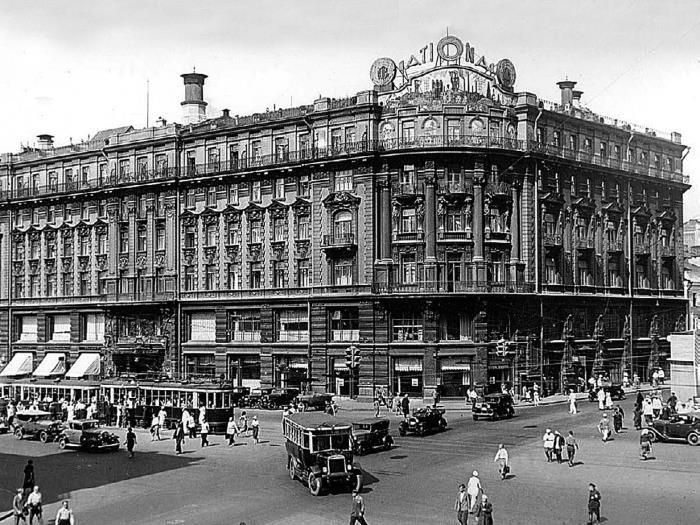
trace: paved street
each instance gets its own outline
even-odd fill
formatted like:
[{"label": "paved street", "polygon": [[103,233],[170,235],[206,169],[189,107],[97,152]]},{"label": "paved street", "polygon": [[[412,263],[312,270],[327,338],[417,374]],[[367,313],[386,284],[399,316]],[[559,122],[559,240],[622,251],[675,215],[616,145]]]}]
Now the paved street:
[{"label": "paved street", "polygon": [[[570,417],[564,404],[519,410],[516,419],[496,422],[472,421],[470,411],[448,411],[449,431],[434,436],[396,438],[396,449],[359,458],[366,473],[364,494],[369,523],[456,523],[452,505],[458,483],[465,482],[472,470],[479,470],[485,492],[493,500],[495,523],[519,523],[585,524],[587,482],[596,482],[602,494],[602,514],[609,524],[646,523],[696,524],[700,513],[700,449],[681,444],[659,444],[654,446],[655,459],[645,462],[638,459],[638,432],[627,431],[605,445],[599,441],[595,427],[600,416],[593,403],[581,402],[583,413]],[[186,454],[174,456],[172,440],[151,443],[149,434],[140,432],[136,458],[129,461],[124,450],[114,454],[95,454],[72,451],[60,452],[56,446],[0,436],[2,508],[9,509],[12,489],[22,483],[22,468],[28,458],[35,458],[37,480],[47,501],[46,516],[52,518],[61,499],[70,499],[81,524],[208,524],[347,523],[351,495],[344,493],[312,497],[302,483],[290,481],[285,468],[285,448],[280,434],[280,413],[259,411],[262,421],[261,444],[256,446],[248,439],[232,449],[225,446],[221,435],[212,438],[214,446],[201,450],[198,441],[186,441]],[[546,463],[540,437],[547,425],[564,433],[573,428],[581,446],[576,467]],[[512,477],[504,482],[499,479],[493,459],[499,441],[505,443],[511,454]],[[632,401],[623,402],[629,424]]]}]

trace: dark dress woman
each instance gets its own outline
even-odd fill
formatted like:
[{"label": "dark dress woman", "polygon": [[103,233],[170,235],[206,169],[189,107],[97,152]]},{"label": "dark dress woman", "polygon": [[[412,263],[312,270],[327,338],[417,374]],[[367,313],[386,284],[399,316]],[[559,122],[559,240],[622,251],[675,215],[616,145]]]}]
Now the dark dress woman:
[{"label": "dark dress woman", "polygon": [[485,501],[482,505],[481,513],[479,517],[479,525],[493,525],[493,519],[492,515],[493,509],[491,501]]}]

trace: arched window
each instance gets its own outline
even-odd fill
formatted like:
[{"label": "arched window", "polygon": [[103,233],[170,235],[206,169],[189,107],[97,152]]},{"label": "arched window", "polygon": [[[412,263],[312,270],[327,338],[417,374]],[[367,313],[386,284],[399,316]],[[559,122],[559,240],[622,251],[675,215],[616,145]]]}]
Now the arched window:
[{"label": "arched window", "polygon": [[350,211],[339,211],[334,215],[333,230],[334,237],[338,240],[352,236],[352,215]]}]

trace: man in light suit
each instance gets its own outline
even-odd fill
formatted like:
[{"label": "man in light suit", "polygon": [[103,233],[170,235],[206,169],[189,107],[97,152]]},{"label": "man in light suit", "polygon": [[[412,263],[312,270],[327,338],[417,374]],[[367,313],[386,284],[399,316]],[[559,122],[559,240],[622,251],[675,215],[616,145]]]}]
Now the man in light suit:
[{"label": "man in light suit", "polygon": [[458,521],[461,525],[467,525],[468,516],[469,510],[469,499],[466,490],[466,486],[463,484],[459,484],[459,491],[454,505],[454,509],[457,513],[457,517]]}]

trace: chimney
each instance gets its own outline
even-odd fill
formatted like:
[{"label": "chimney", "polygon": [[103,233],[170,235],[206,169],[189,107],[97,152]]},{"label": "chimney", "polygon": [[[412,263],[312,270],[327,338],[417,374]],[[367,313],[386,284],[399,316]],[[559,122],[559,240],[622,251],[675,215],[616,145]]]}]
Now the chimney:
[{"label": "chimney", "polygon": [[230,117],[230,110],[227,108],[222,110],[222,117],[226,119],[229,119]]},{"label": "chimney", "polygon": [[573,81],[565,80],[557,83],[560,88],[561,92],[561,105],[566,107],[571,105],[573,100],[573,89],[577,82]]},{"label": "chimney", "polygon": [[207,75],[195,73],[194,71],[191,73],[181,74],[185,87],[185,100],[181,103],[183,110],[183,124],[195,124],[201,122],[206,119],[206,108],[207,104],[203,98],[203,86]]},{"label": "chimney", "polygon": [[580,108],[581,106],[581,97],[583,93],[583,91],[577,90],[573,90],[572,93],[572,105],[576,108]]},{"label": "chimney", "polygon": [[53,148],[53,135],[47,134],[41,134],[37,136],[38,141],[37,144],[38,149],[43,150],[47,150]]}]

